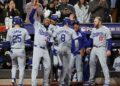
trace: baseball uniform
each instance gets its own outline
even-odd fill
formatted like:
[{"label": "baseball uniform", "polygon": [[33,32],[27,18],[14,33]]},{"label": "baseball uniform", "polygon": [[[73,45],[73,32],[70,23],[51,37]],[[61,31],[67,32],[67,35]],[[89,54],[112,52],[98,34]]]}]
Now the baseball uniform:
[{"label": "baseball uniform", "polygon": [[103,73],[105,77],[105,84],[109,84],[110,80],[109,72],[107,64],[106,60],[107,62],[107,57],[106,52],[108,47],[110,50],[110,45],[108,45],[109,43],[108,44],[109,41],[107,40],[111,39],[111,33],[109,29],[109,28],[106,27],[102,25],[102,27],[101,25],[98,29],[94,28],[92,30],[90,37],[93,41],[93,47],[91,51],[90,58],[90,63],[89,61],[90,69],[90,76],[89,81],[92,82],[94,81],[94,79],[96,68],[96,56],[97,56],[100,62],[103,72]]},{"label": "baseball uniform", "polygon": [[69,66],[70,68],[69,67],[69,72],[71,72],[70,74],[70,78],[71,77],[72,70],[74,65],[74,63],[77,71],[77,80],[78,82],[82,82],[83,77],[83,73],[82,70],[83,72],[82,63],[82,56],[80,54],[80,50],[85,48],[86,47],[87,41],[86,34],[80,31],[80,29],[77,31],[76,32],[73,36],[72,43],[72,50],[71,48],[72,52],[73,57],[72,55]]},{"label": "baseball uniform", "polygon": [[61,59],[63,68],[62,69],[60,77],[59,86],[62,86],[64,84],[68,85],[64,82],[66,76],[67,76],[68,71],[69,67],[69,64],[71,56],[71,43],[73,34],[75,33],[74,30],[68,27],[67,27],[64,26],[59,28],[54,32],[53,36],[57,41],[58,43],[58,47],[56,49],[58,52]]},{"label": "baseball uniform", "polygon": [[50,80],[48,80],[50,72],[51,66],[51,62],[49,54],[47,47],[47,44],[50,39],[50,37],[49,33],[48,33],[46,28],[39,22],[34,20],[33,17],[35,13],[35,9],[33,9],[30,15],[30,20],[32,24],[33,24],[35,29],[34,44],[33,55],[32,74],[31,73],[32,81],[32,86],[37,86],[37,80],[36,80],[38,73],[39,64],[42,58],[43,60],[43,65],[44,71],[43,86],[49,86],[48,81]]},{"label": "baseball uniform", "polygon": [[23,83],[24,73],[26,59],[25,56],[26,58],[25,49],[25,40],[29,40],[30,38],[30,37],[26,29],[19,27],[20,28],[15,27],[13,28],[8,30],[7,34],[6,41],[10,41],[11,49],[11,53],[10,54],[12,61],[12,71],[11,69],[12,77],[12,81],[13,83],[16,78],[16,73],[17,67],[18,65],[19,73],[19,84],[22,84]]}]

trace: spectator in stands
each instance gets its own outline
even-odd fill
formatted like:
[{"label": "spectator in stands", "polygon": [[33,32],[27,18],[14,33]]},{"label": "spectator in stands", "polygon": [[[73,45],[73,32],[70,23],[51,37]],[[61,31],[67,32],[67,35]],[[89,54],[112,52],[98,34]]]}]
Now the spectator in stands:
[{"label": "spectator in stands", "polygon": [[[34,0],[31,0],[31,2],[27,3],[25,7],[25,11],[26,15],[25,23],[30,24],[29,17],[29,16],[34,4]],[[34,17],[37,21],[41,22],[41,16],[43,13],[43,8],[41,4],[39,2],[39,7],[38,7],[36,12],[34,16]],[[37,0],[36,0],[37,2],[39,1]]]},{"label": "spectator in stands", "polygon": [[69,4],[75,5],[78,1],[79,0],[69,0]]},{"label": "spectator in stands", "polygon": [[90,19],[91,23],[96,16],[100,16],[103,20],[103,22],[108,22],[106,21],[110,22],[109,12],[108,8],[109,9],[107,4],[106,1],[107,0],[92,0],[94,1],[90,1],[89,4],[89,11],[91,14]]},{"label": "spectator in stands", "polygon": [[[116,22],[117,18],[117,8],[116,4],[117,6],[116,1],[118,0],[111,0],[111,7],[110,5],[111,9],[112,22]],[[119,5],[120,5],[120,4],[119,3]]]},{"label": "spectator in stands", "polygon": [[116,4],[117,14],[117,22],[120,22],[120,0],[116,0]]},{"label": "spectator in stands", "polygon": [[58,0],[54,0],[50,2],[49,3],[45,9],[44,10],[44,15],[45,19],[46,17],[50,17],[52,14],[56,14],[57,10],[56,8],[58,4]]},{"label": "spectator in stands", "polygon": [[20,13],[16,7],[14,0],[10,0],[8,6],[7,10],[6,8],[7,12],[6,16],[11,17],[9,16],[15,17],[16,16],[20,16]]},{"label": "spectator in stands", "polygon": [[4,6],[0,1],[0,25],[3,25],[4,24],[4,20],[6,16],[6,9],[5,11]]},{"label": "spectator in stands", "polygon": [[89,7],[89,6],[86,0],[80,0],[75,4],[74,8],[75,8],[77,20],[81,23],[89,23],[90,15],[89,11],[88,13]]},{"label": "spectator in stands", "polygon": [[59,2],[59,0],[52,0],[56,8],[58,6]]},{"label": "spectator in stands", "polygon": [[61,16],[60,21],[62,21],[65,17],[69,17],[71,13],[75,14],[75,10],[73,6],[67,3],[69,3],[69,0],[61,0],[61,3],[58,5],[57,10],[59,10],[61,12]]},{"label": "spectator in stands", "polygon": [[6,10],[9,6],[9,2],[7,0],[4,4],[4,7]]}]

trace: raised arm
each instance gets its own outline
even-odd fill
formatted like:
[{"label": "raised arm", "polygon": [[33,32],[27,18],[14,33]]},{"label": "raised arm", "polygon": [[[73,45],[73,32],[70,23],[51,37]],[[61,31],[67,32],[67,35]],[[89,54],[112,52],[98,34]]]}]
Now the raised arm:
[{"label": "raised arm", "polygon": [[34,24],[34,20],[35,22],[34,17],[33,19],[36,9],[33,8],[29,16],[29,19],[32,24]]},{"label": "raised arm", "polygon": [[34,24],[35,20],[34,18],[33,18],[37,8],[39,7],[39,5],[37,1],[38,0],[35,0],[34,3],[33,9],[32,10],[29,16],[29,19],[32,24]]}]

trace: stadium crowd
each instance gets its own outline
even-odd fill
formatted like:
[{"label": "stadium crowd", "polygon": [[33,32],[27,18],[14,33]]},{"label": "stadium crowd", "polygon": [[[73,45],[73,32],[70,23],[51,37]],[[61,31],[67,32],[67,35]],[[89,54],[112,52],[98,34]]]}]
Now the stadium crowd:
[{"label": "stadium crowd", "polygon": [[[55,21],[50,21],[54,26],[57,22],[57,24],[62,24],[64,19],[66,18],[66,17],[70,19],[70,27],[71,27],[77,19],[79,23],[76,24],[80,25],[78,24],[84,24],[93,23],[93,20],[97,17],[95,16],[99,16],[103,20],[99,19],[104,23],[119,23],[120,21],[120,4],[119,0],[0,0],[0,25],[6,25],[7,19],[9,19],[9,20],[17,16],[20,16],[25,24],[31,24],[30,17],[32,10],[34,14],[34,16],[33,14],[34,19],[42,23],[45,27],[46,28],[48,28],[49,27],[44,25],[44,19],[47,18],[51,18],[51,16],[54,15],[54,17],[56,16],[57,18],[52,18]],[[11,60],[8,54],[5,59],[3,56],[4,56],[4,51],[6,51],[7,50],[2,51],[0,48],[0,68],[4,68],[11,69]],[[28,49],[27,53],[26,68],[31,69],[32,67],[32,59],[33,53],[30,51],[33,51],[32,48],[28,48],[27,51]],[[85,68],[88,68],[89,57],[88,53],[84,53],[87,54],[84,56],[85,58],[83,62],[86,64],[87,62],[87,67]],[[37,6],[39,6],[35,9],[33,9],[34,5],[35,5],[35,1],[37,2]],[[115,64],[113,66],[116,71],[118,69],[115,69],[118,64],[113,63]],[[119,59],[120,52],[119,48],[118,50],[119,52],[118,57]],[[85,74],[87,72],[83,70]],[[48,24],[49,24],[48,20],[47,23]],[[89,77],[88,75],[87,77]],[[87,81],[86,79],[85,81]],[[9,22],[10,24],[10,21]]]},{"label": "stadium crowd", "polygon": [[[36,12],[35,16],[34,16],[37,20],[42,21],[44,17],[48,17],[52,14],[59,14],[60,22],[64,17],[68,17],[71,14],[73,14],[74,17],[78,19],[80,23],[91,23],[95,16],[101,16],[104,20],[104,22],[120,22],[120,4],[119,0],[38,0],[39,2],[39,7]],[[28,18],[29,15],[33,5],[33,1],[35,0],[19,0],[21,1],[15,0],[1,0],[0,3],[0,23],[3,24],[4,24],[5,17],[9,17],[20,16],[22,17],[25,23],[29,24],[30,22]],[[45,13],[49,15],[44,16]]]}]

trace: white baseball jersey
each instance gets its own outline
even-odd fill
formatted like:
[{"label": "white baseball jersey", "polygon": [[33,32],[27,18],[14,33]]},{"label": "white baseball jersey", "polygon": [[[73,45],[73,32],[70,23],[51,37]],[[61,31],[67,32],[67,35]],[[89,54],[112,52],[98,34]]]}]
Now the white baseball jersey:
[{"label": "white baseball jersey", "polygon": [[50,40],[50,36],[47,30],[42,24],[37,21],[34,22],[35,33],[34,40],[34,44],[39,46],[46,47],[47,40],[48,42]]},{"label": "white baseball jersey", "polygon": [[50,42],[54,42],[53,37],[53,33],[56,31],[54,30],[58,30],[56,29],[60,27],[50,24],[48,28],[48,32],[50,36]]},{"label": "white baseball jersey", "polygon": [[115,58],[114,62],[113,67],[115,70],[115,71],[119,71],[120,73],[120,56],[116,58]]},{"label": "white baseball jersey", "polygon": [[101,46],[106,47],[107,45],[107,40],[105,39],[110,39],[111,37],[111,31],[109,30],[110,29],[104,26],[101,26],[101,27],[97,29],[95,28],[93,28],[91,33],[90,38],[94,39],[93,40],[93,45],[97,46]]},{"label": "white baseball jersey", "polygon": [[12,48],[24,49],[25,47],[25,40],[31,39],[30,38],[30,37],[27,30],[23,28],[19,27],[21,28],[13,28],[8,30],[7,34],[6,41],[10,41],[11,47]]},{"label": "white baseball jersey", "polygon": [[58,44],[62,44],[64,46],[71,46],[71,41],[73,37],[73,34],[75,34],[75,32],[72,28],[66,27],[60,27],[54,32],[53,37],[56,37],[58,42]]}]

